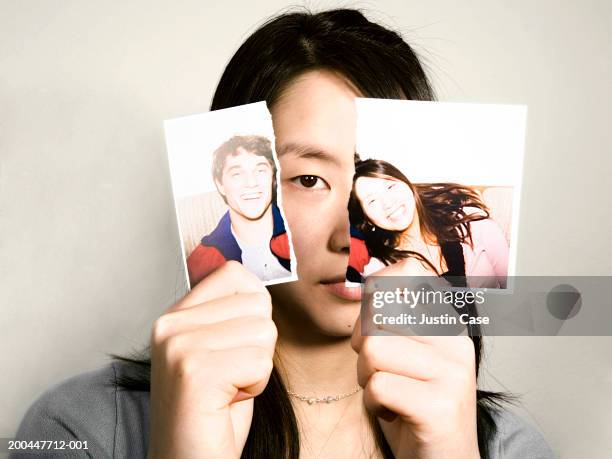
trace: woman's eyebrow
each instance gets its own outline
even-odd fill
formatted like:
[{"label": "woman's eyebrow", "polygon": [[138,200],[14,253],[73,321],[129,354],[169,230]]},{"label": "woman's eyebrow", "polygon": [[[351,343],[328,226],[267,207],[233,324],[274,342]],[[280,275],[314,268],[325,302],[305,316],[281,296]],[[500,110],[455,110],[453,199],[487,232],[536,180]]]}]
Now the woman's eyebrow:
[{"label": "woman's eyebrow", "polygon": [[367,193],[362,197],[362,201],[367,201],[371,199],[373,197],[377,196],[378,192],[376,191],[371,191]]},{"label": "woman's eyebrow", "polygon": [[311,158],[331,163],[339,167],[340,163],[335,155],[329,153],[315,146],[305,144],[291,143],[284,144],[277,148],[277,154],[278,158],[287,154],[291,154],[301,158]]}]

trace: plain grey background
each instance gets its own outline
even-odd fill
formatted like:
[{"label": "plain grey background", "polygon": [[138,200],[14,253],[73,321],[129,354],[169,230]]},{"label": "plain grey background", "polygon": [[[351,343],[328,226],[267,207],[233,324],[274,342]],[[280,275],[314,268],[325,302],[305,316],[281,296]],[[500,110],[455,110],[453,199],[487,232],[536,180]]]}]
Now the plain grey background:
[{"label": "plain grey background", "polygon": [[[164,119],[206,111],[221,71],[239,44],[264,19],[289,5],[285,2],[127,1],[61,1],[1,0],[0,9],[0,366],[2,375],[0,403],[0,437],[11,437],[28,404],[44,389],[66,377],[104,364],[108,352],[124,353],[147,342],[152,321],[183,292],[181,258],[161,123]],[[524,275],[612,275],[610,240],[612,217],[608,200],[611,168],[612,70],[612,8],[609,1],[538,0],[402,1],[347,3],[367,10],[370,17],[399,30],[424,58],[442,101],[528,104],[529,110],[518,251],[518,273]],[[490,338],[482,381],[486,386],[522,394],[522,412],[541,428],[559,457],[609,457],[612,445],[612,338]],[[339,5],[332,2],[310,2],[315,9]]]}]

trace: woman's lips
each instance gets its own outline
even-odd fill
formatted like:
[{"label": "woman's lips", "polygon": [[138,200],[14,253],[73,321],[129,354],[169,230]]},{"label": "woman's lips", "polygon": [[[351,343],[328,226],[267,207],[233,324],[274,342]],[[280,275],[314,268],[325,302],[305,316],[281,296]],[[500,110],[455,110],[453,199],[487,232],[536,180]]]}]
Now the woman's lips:
[{"label": "woman's lips", "polygon": [[387,218],[393,220],[391,219],[395,219],[404,213],[404,205],[402,204],[395,208],[392,212],[388,214]]},{"label": "woman's lips", "polygon": [[340,298],[345,300],[354,301],[359,301],[361,298],[361,286],[353,287],[347,287],[344,279],[336,282],[322,283],[331,293]]}]

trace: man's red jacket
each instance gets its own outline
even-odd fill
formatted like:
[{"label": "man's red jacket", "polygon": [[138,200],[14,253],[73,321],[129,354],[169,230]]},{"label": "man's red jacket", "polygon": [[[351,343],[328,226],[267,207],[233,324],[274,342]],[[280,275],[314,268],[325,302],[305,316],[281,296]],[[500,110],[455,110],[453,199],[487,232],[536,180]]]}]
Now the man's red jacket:
[{"label": "man's red jacket", "polygon": [[[187,258],[187,265],[191,287],[195,286],[202,279],[229,260],[242,261],[240,248],[231,231],[231,224],[229,211],[222,216],[217,226],[210,234],[203,237],[201,242]],[[280,211],[276,203],[272,203],[273,227],[273,233],[270,243],[270,249],[282,266],[289,270],[291,269],[289,244],[288,237]]]}]

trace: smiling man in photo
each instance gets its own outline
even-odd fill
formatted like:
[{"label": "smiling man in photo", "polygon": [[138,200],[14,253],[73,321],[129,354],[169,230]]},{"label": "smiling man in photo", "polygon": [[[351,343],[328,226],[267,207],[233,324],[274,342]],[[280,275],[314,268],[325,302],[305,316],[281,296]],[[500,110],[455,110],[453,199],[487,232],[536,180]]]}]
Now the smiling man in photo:
[{"label": "smiling man in photo", "polygon": [[276,169],[270,141],[265,137],[253,135],[249,136],[234,136],[222,144],[213,154],[212,172],[216,187],[229,209],[222,217],[217,226],[211,233],[203,237],[200,243],[187,259],[190,283],[194,285],[228,260],[234,260],[240,262],[263,281],[268,281],[290,276],[290,253],[288,239],[281,213],[276,203]]}]

